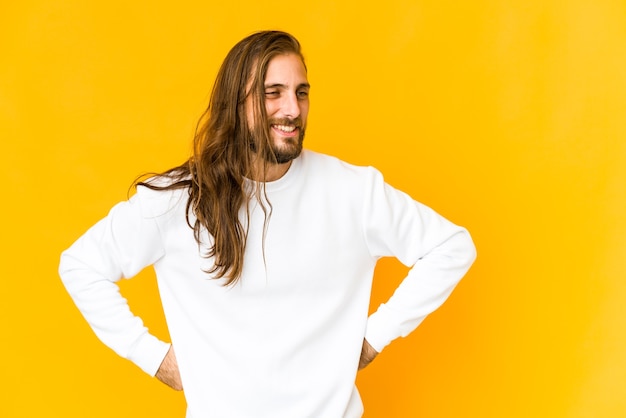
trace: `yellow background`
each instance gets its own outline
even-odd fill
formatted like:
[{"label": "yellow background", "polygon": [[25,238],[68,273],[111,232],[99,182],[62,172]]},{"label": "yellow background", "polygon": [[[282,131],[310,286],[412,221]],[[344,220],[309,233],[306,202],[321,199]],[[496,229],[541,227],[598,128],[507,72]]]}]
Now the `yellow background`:
[{"label": "yellow background", "polygon": [[[478,248],[479,260],[445,305],[408,338],[396,341],[358,378],[368,418],[421,417],[626,417],[626,122],[626,4],[619,0],[433,1],[258,1],[194,2],[25,0],[4,2],[0,9],[0,124],[2,185],[1,252],[4,284],[0,293],[1,417],[183,417],[184,403],[181,393],[174,393],[102,345],[88,328],[62,287],[56,271],[60,252],[127,194],[130,183],[140,173],[168,168],[186,159],[195,122],[205,106],[217,68],[232,45],[254,30],[273,28],[291,31],[303,43],[312,89],[307,147],[359,164],[374,165],[384,172],[389,182],[471,230]],[[157,335],[168,338],[150,272],[122,285],[131,305]],[[373,305],[387,298],[405,269],[386,260],[377,271]]]}]

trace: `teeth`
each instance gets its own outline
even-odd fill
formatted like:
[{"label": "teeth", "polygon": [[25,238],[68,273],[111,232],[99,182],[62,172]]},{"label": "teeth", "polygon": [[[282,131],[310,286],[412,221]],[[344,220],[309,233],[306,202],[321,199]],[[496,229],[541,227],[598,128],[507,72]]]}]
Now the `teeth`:
[{"label": "teeth", "polygon": [[281,125],[274,125],[277,129],[282,131],[285,132],[293,132],[296,128],[295,126]]}]

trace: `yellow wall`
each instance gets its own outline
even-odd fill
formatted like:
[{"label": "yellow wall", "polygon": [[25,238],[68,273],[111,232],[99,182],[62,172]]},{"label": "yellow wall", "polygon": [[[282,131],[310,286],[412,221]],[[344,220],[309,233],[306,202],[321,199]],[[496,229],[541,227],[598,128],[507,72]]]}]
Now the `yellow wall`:
[{"label": "yellow wall", "polygon": [[[389,347],[358,379],[369,418],[420,417],[626,417],[626,284],[626,5],[620,0],[434,1],[389,0],[376,7],[360,1],[270,2],[259,1],[195,2],[29,0],[6,2],[0,7],[0,150],[2,180],[1,253],[5,285],[0,293],[0,331],[3,363],[0,417],[183,417],[184,399],[98,343],[65,292],[56,274],[59,253],[125,195],[136,174],[170,167],[186,158],[195,121],[205,106],[217,67],[232,44],[254,30],[276,28],[292,32],[303,42],[313,89],[307,147],[382,169],[388,181],[472,230],[480,259],[445,306],[429,318],[417,332]],[[150,273],[123,285],[131,304],[158,336],[167,336]],[[385,261],[378,269],[374,305],[388,296],[404,269]]]}]

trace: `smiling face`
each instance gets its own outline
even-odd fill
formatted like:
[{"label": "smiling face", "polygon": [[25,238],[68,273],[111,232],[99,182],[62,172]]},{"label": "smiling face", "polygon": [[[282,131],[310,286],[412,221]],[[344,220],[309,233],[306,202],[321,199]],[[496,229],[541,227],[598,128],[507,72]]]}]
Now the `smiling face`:
[{"label": "smiling face", "polygon": [[[307,80],[306,69],[300,55],[290,53],[275,56],[269,62],[264,83],[264,100],[271,141],[271,149],[276,159],[271,161],[280,164],[288,163],[301,153],[309,107],[309,84]],[[253,109],[253,102],[254,94],[249,94],[247,101],[247,116],[249,126],[254,129],[256,120]]]}]

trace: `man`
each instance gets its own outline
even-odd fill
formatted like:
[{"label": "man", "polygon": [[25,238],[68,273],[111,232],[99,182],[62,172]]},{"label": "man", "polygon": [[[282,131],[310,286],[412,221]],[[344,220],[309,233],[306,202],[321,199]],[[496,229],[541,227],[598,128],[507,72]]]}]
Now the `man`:
[{"label": "man", "polygon": [[[173,388],[186,392],[187,417],[286,418],[312,417],[359,418],[364,409],[354,384],[357,370],[366,366],[391,340],[406,335],[443,302],[472,263],[476,253],[468,233],[385,183],[374,168],[356,167],[330,157],[302,149],[309,105],[309,85],[299,42],[287,33],[271,31],[256,33],[240,41],[228,54],[215,81],[210,103],[195,138],[193,156],[183,164],[137,185],[137,193],[127,202],[119,203],[61,256],[60,274],[71,296],[100,339],[118,353]],[[172,341],[171,345],[155,338],[130,311],[115,282],[133,275],[153,264]],[[368,318],[371,285],[376,260],[391,255],[412,268],[391,299]]]}]

